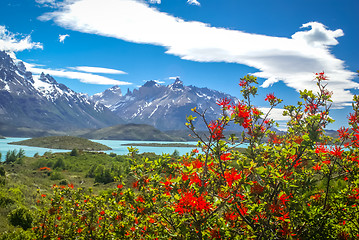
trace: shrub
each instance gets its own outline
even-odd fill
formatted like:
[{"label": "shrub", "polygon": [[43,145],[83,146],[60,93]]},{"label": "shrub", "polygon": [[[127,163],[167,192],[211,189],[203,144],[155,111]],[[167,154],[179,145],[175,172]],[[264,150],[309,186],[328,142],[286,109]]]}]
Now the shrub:
[{"label": "shrub", "polygon": [[[40,206],[44,206],[37,220],[33,233],[40,237],[47,235],[50,239],[65,235],[69,239],[88,239],[96,237],[104,239],[278,239],[359,239],[359,137],[359,97],[354,96],[353,111],[349,117],[349,128],[338,129],[339,138],[335,140],[325,135],[324,127],[332,121],[329,114],[331,92],[327,91],[323,83],[326,79],[324,73],[318,73],[316,77],[319,89],[318,95],[306,90],[300,92],[302,100],[297,106],[285,106],[285,115],[290,117],[287,133],[280,135],[273,131],[274,121],[268,118],[270,112],[282,101],[272,94],[265,96],[271,110],[265,114],[250,104],[257,93],[257,79],[252,76],[245,76],[240,83],[243,101],[232,103],[227,99],[220,99],[217,104],[223,109],[223,116],[213,121],[207,121],[205,115],[194,108],[195,117],[188,116],[187,126],[199,140],[198,146],[203,153],[195,150],[176,160],[167,154],[155,159],[145,157],[139,161],[137,149],[129,148],[132,181],[127,183],[130,187],[125,190],[121,181],[111,193],[97,196],[82,189],[54,187],[54,195],[41,197],[38,201]],[[240,137],[232,136],[228,139],[224,139],[224,131],[231,122],[245,129]],[[207,122],[208,132],[207,138],[197,134],[193,123],[197,117]],[[248,142],[249,147],[242,153],[234,150],[238,143]],[[99,164],[93,172],[95,176],[103,174],[106,168]],[[335,143],[328,147],[327,142]]]},{"label": "shrub", "polygon": [[15,201],[8,193],[8,191],[2,188],[0,188],[0,207],[2,207],[3,208],[15,203]]},{"label": "shrub", "polygon": [[0,166],[0,176],[5,176],[6,172],[5,173],[5,168],[2,166]]},{"label": "shrub", "polygon": [[51,171],[50,179],[53,180],[59,180],[63,179],[63,175],[59,172],[57,171],[53,171],[52,173]]},{"label": "shrub", "polygon": [[22,149],[18,150],[20,151],[14,150],[9,150],[6,155],[5,163],[13,163],[17,161],[19,162],[17,163],[22,163],[21,160],[25,155],[25,151]]},{"label": "shrub", "polygon": [[54,169],[59,169],[64,170],[66,169],[66,165],[63,159],[62,158],[58,158],[60,159],[57,159],[53,166]]},{"label": "shrub", "polygon": [[33,219],[31,214],[29,210],[23,207],[20,207],[16,209],[12,211],[11,211],[8,217],[10,223],[14,226],[18,226],[24,229],[25,230],[31,227]]},{"label": "shrub", "polygon": [[72,150],[70,154],[70,156],[79,156],[80,152],[79,154],[78,148],[77,150],[76,148]]}]

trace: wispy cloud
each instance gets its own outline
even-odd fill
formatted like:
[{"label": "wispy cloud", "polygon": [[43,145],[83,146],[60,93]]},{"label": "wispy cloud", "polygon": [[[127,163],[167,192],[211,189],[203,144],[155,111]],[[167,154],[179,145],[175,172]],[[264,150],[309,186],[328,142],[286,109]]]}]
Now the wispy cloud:
[{"label": "wispy cloud", "polygon": [[37,48],[42,49],[43,47],[41,43],[37,42],[32,42],[31,37],[30,35],[24,36],[23,36],[19,34],[15,34],[7,30],[5,26],[0,25],[0,50],[5,51],[9,51],[16,52],[23,51],[29,49],[35,49]]},{"label": "wispy cloud", "polygon": [[[278,108],[273,108],[270,113],[268,117],[269,119],[273,119],[279,125],[278,130],[285,131],[287,130],[287,123],[290,119],[290,117],[288,116],[283,116],[283,113],[284,109]],[[265,114],[267,114],[270,109],[271,108],[265,107],[260,107],[259,110],[260,110]]]},{"label": "wispy cloud", "polygon": [[334,92],[334,102],[338,105],[348,105],[351,100],[352,95],[349,89],[358,88],[359,84],[353,81],[355,73],[346,69],[343,61],[335,57],[330,51],[331,46],[338,44],[337,38],[343,35],[343,31],[339,29],[334,31],[330,30],[322,24],[317,22],[311,22],[303,25],[301,30],[293,34],[291,38],[278,37],[246,33],[241,31],[212,27],[208,24],[192,21],[186,21],[151,7],[144,1],[128,0],[79,0],[67,2],[66,6],[60,8],[56,11],[44,14],[39,19],[46,21],[52,20],[57,24],[67,29],[121,39],[129,42],[159,45],[167,49],[166,53],[175,55],[187,60],[203,62],[225,62],[243,64],[260,70],[253,75],[267,79],[262,86],[267,87],[278,81],[282,81],[288,86],[297,90],[304,89],[317,89],[313,80],[313,73],[324,70],[330,78],[329,90]]},{"label": "wispy cloud", "polygon": [[187,0],[187,2],[188,4],[200,6],[200,2],[199,2],[196,0]]},{"label": "wispy cloud", "polygon": [[127,74],[126,72],[119,70],[107,68],[97,67],[82,66],[79,66],[75,67],[69,67],[69,69],[71,69],[84,72],[92,73],[96,73],[113,74]]},{"label": "wispy cloud", "polygon": [[177,80],[175,79],[180,78],[180,76],[174,76],[167,78],[170,80]]},{"label": "wispy cloud", "polygon": [[155,4],[161,4],[161,0],[149,0],[150,3]]},{"label": "wispy cloud", "polygon": [[65,39],[71,35],[66,34],[62,35],[60,33],[59,38],[59,42],[64,43]]},{"label": "wispy cloud", "polygon": [[49,74],[56,77],[60,77],[79,80],[80,81],[84,83],[90,84],[109,85],[131,85],[132,83],[117,80],[102,76],[90,73],[78,72],[74,71],[70,71],[63,69],[54,69],[40,68],[34,65],[29,63],[25,63],[26,68],[30,71],[35,74],[39,74],[42,73]]}]

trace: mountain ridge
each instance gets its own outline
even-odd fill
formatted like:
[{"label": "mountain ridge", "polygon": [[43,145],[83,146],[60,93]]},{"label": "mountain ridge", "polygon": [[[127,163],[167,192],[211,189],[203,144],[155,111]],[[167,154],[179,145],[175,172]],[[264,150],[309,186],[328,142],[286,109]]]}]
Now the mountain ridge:
[{"label": "mountain ridge", "polygon": [[[206,112],[206,116],[210,119],[216,119],[221,116],[222,110],[217,104],[217,100],[224,98],[231,99],[236,102],[238,100],[231,95],[207,88],[201,88],[193,86],[185,86],[178,77],[172,84],[167,85],[161,85],[154,81],[148,81],[143,85],[137,89],[128,92],[124,95],[117,98],[119,101],[108,106],[113,112],[124,119],[128,123],[145,124],[149,124],[163,131],[185,129],[186,116],[193,115],[191,109],[196,107],[201,112]],[[97,97],[101,95],[103,99],[107,99],[107,94],[110,94],[110,88],[99,94],[96,95]],[[201,129],[205,129],[207,127],[198,123],[195,125]],[[100,97],[94,101],[105,102]]]},{"label": "mountain ridge", "polygon": [[121,118],[112,113],[109,109],[99,103],[90,102],[85,94],[77,93],[72,90],[63,84],[57,82],[52,76],[43,73],[38,76],[33,76],[31,72],[27,71],[23,62],[13,58],[6,51],[0,51],[0,125],[8,125],[8,123],[16,127],[34,128],[38,129],[59,131],[70,130],[85,128],[100,128],[114,125],[124,122]]}]

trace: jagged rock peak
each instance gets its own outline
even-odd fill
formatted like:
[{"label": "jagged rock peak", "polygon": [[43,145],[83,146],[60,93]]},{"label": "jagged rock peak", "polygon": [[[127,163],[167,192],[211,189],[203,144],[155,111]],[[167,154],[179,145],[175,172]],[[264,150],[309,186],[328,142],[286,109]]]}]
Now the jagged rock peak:
[{"label": "jagged rock peak", "polygon": [[175,82],[173,84],[169,85],[169,88],[174,89],[183,89],[184,87],[183,82],[178,78],[176,78]]},{"label": "jagged rock peak", "polygon": [[39,81],[40,80],[44,82],[46,82],[52,84],[57,84],[56,80],[51,76],[52,75],[46,74],[46,75],[42,72],[40,75]]},{"label": "jagged rock peak", "polygon": [[147,81],[143,86],[144,87],[152,87],[157,86],[155,87],[159,86],[157,82],[153,80],[149,80],[151,81]]}]

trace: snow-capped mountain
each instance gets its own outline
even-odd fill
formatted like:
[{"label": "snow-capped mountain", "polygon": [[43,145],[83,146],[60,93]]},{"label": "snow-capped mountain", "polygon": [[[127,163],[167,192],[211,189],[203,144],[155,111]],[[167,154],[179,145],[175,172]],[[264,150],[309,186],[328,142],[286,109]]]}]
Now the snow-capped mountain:
[{"label": "snow-capped mountain", "polygon": [[77,93],[62,84],[57,83],[55,79],[49,75],[42,74],[39,76],[33,76],[31,72],[27,71],[24,63],[18,60],[4,51],[0,51],[0,123],[16,126],[56,130],[68,130],[84,128],[97,128],[115,125],[123,122],[120,118],[115,116],[110,110],[101,104],[90,101],[85,94]]},{"label": "snow-capped mountain", "polygon": [[122,95],[121,88],[117,85],[108,89],[101,93],[94,94],[94,95],[90,97],[91,100],[95,102],[98,102],[106,106],[106,107],[110,107],[115,104],[121,99]]},{"label": "snow-capped mountain", "polygon": [[[184,86],[182,81],[177,78],[174,83],[167,86],[158,84],[154,81],[149,81],[139,88],[132,91],[128,91],[126,95],[120,96],[118,102],[108,106],[113,112],[122,117],[125,121],[130,123],[149,124],[154,126],[162,130],[166,130],[185,129],[186,115],[196,115],[190,110],[195,107],[201,112],[206,111],[206,116],[210,119],[215,119],[219,117],[221,112],[220,108],[216,103],[218,99],[225,98],[236,100],[236,98],[227,94],[206,88],[200,88],[193,86]],[[101,94],[105,96],[109,94],[110,88]],[[100,97],[96,101],[103,102]],[[198,125],[199,129],[205,126]],[[101,96],[99,94],[95,96]]]}]

